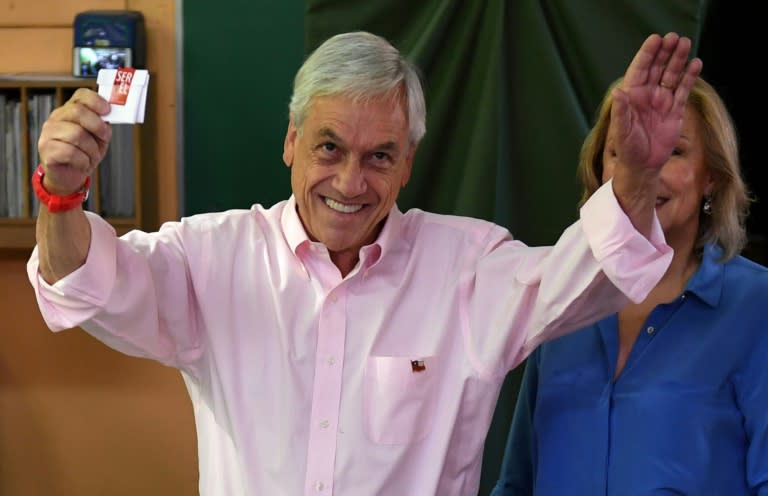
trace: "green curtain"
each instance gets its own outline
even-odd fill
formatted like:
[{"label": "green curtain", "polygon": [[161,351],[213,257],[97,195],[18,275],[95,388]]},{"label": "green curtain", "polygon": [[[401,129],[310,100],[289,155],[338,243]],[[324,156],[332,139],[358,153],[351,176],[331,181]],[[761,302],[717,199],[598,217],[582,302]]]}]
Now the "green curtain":
[{"label": "green curtain", "polygon": [[[386,37],[422,69],[428,108],[427,132],[416,157],[411,181],[397,201],[402,209],[417,207],[441,213],[468,215],[488,219],[508,227],[515,236],[532,245],[553,244],[562,230],[577,218],[578,185],[575,174],[578,151],[606,87],[621,74],[648,33],[674,31],[692,38],[696,49],[709,4],[707,0],[466,0],[365,0],[307,0],[305,18],[305,50],[307,54],[332,34],[362,29]],[[496,479],[519,382],[520,366],[505,381],[486,445],[480,495],[487,495]]]}]

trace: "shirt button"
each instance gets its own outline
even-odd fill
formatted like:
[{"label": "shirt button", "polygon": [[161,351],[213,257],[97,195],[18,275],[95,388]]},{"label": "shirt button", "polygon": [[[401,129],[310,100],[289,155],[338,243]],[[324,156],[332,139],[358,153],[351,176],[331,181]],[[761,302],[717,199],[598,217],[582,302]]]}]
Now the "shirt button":
[{"label": "shirt button", "polygon": [[336,303],[338,299],[339,298],[335,295],[332,295],[331,298],[330,297],[332,303]]},{"label": "shirt button", "polygon": [[323,482],[318,481],[315,485],[315,489],[319,492],[321,492],[323,491],[325,487]]},{"label": "shirt button", "polygon": [[329,422],[328,420],[324,420],[319,423],[321,424],[319,424],[322,429],[327,429],[329,426]]},{"label": "shirt button", "polygon": [[649,334],[649,335],[653,334],[656,330],[653,326],[649,326],[646,330],[647,334]]},{"label": "shirt button", "polygon": [[328,357],[327,359],[327,363],[330,367],[331,366],[335,364],[335,359],[332,357]]}]

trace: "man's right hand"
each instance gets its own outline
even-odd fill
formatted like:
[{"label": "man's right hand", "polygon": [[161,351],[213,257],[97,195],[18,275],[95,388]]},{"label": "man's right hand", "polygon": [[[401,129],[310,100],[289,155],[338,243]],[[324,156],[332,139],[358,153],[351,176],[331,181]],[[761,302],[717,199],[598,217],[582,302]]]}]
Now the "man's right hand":
[{"label": "man's right hand", "polygon": [[44,186],[47,191],[59,195],[68,195],[80,189],[88,176],[90,176],[105,156],[112,134],[111,125],[101,119],[101,115],[107,114],[110,109],[110,104],[93,90],[81,88],[62,106],[55,109],[43,125],[38,143],[39,154],[45,174]]}]

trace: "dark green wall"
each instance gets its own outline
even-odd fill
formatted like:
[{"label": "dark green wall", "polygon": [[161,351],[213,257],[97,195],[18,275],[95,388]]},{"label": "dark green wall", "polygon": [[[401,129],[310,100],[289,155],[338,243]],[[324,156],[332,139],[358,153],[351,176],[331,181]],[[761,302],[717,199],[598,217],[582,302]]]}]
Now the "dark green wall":
[{"label": "dark green wall", "polygon": [[[303,60],[304,3],[293,0],[220,0],[216,2],[183,2],[183,123],[184,157],[182,211],[184,215],[230,208],[247,208],[257,202],[269,206],[290,194],[289,173],[282,161],[282,146],[288,121],[288,103],[293,77]],[[157,146],[175,146],[161,143]]]}]

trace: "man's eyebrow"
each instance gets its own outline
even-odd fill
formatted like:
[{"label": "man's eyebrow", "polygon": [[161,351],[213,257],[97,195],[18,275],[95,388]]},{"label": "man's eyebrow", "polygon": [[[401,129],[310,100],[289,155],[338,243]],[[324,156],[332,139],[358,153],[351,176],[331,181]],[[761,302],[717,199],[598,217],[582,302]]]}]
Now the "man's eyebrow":
[{"label": "man's eyebrow", "polygon": [[[325,138],[329,139],[334,142],[343,145],[345,141],[339,136],[331,129],[326,127],[323,127],[318,130],[316,134],[318,139]],[[399,151],[399,144],[395,141],[388,141],[375,146],[374,149],[377,150],[395,152]]]},{"label": "man's eyebrow", "polygon": [[328,138],[336,142],[343,143],[343,140],[330,128],[325,127],[319,129],[317,133],[318,138]]},{"label": "man's eyebrow", "polygon": [[389,141],[384,143],[383,143],[376,147],[377,150],[392,151],[397,151],[399,148],[398,144],[394,141]]}]

